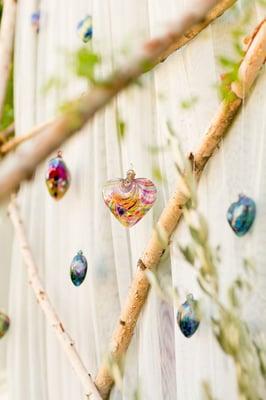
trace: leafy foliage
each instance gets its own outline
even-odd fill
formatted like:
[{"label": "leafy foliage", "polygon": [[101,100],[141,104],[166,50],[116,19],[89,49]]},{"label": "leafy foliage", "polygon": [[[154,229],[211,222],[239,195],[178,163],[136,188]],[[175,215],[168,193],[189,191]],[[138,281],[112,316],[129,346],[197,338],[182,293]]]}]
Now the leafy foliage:
[{"label": "leafy foliage", "polygon": [[[8,82],[7,91],[3,112],[2,118],[0,121],[0,130],[4,129],[11,124],[14,120],[14,114],[13,93],[13,66],[12,64],[10,71],[10,77]],[[1,0],[0,5],[0,23],[1,21],[3,9],[3,3]]]},{"label": "leafy foliage", "polygon": [[14,107],[13,100],[14,102],[13,95],[13,67],[11,68],[10,77],[8,83],[7,91],[4,105],[2,118],[0,121],[0,130],[4,129],[11,124],[14,120]]},{"label": "leafy foliage", "polygon": [[223,68],[225,69],[225,73],[221,77],[221,81],[218,87],[218,92],[222,100],[231,101],[235,99],[235,94],[231,90],[231,83],[238,80],[238,72],[241,61],[245,55],[245,51],[243,49],[243,41],[247,33],[247,29],[251,19],[252,15],[252,8],[254,4],[249,0],[244,6],[242,11],[240,13],[237,7],[235,7],[235,11],[237,14],[237,19],[238,21],[236,25],[234,25],[231,31],[232,41],[232,45],[234,50],[235,58],[229,58],[224,55],[218,56],[218,61]]},{"label": "leafy foliage", "polygon": [[[249,260],[244,260],[243,273],[235,278],[228,289],[228,303],[223,303],[220,297],[220,281],[217,267],[220,261],[220,257],[217,253],[219,249],[214,249],[210,246],[207,222],[198,209],[197,203],[190,202],[188,207],[184,209],[184,217],[190,233],[191,241],[186,247],[181,247],[181,251],[187,262],[197,271],[197,280],[200,287],[211,303],[213,312],[210,316],[205,316],[211,325],[213,333],[217,341],[224,353],[231,357],[235,365],[238,385],[239,397],[242,400],[261,400],[265,393],[266,367],[266,342],[265,337],[262,333],[259,338],[254,336],[251,332],[248,325],[241,317],[242,302],[244,297],[252,290],[252,286],[250,282],[250,272],[253,268],[253,263]],[[185,181],[187,188],[187,192],[191,192],[191,197],[196,197],[195,186],[190,184],[191,181],[185,177]],[[205,397],[211,400],[213,398],[205,383]],[[191,176],[192,172],[191,170],[188,176]]]}]

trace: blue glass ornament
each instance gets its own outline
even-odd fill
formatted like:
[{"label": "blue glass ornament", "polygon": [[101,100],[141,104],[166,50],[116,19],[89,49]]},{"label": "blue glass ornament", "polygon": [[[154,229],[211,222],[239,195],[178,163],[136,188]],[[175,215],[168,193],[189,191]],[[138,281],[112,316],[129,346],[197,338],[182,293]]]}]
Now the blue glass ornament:
[{"label": "blue glass ornament", "polygon": [[1,338],[5,335],[9,328],[10,324],[10,320],[8,316],[4,313],[0,311],[0,338]]},{"label": "blue glass ornament", "polygon": [[33,27],[37,34],[38,32],[39,34],[40,26],[40,11],[36,11],[31,14],[31,23]]},{"label": "blue glass ornament", "polygon": [[244,235],[248,232],[252,225],[255,219],[256,213],[256,205],[254,201],[250,198],[242,194],[241,193],[237,202],[233,203],[229,208],[227,212],[227,219],[232,229],[236,234],[236,235],[240,237]]},{"label": "blue glass ornament", "polygon": [[196,308],[197,303],[194,299],[192,294],[188,294],[187,297],[186,302],[181,305],[178,311],[177,316],[177,322],[179,326],[181,331],[184,335],[185,337],[190,338],[197,330],[199,326],[200,322],[197,315]]},{"label": "blue glass ornament", "polygon": [[70,275],[72,282],[75,286],[80,286],[84,280],[86,276],[87,272],[87,261],[85,256],[84,256],[82,251],[79,251],[72,260],[70,268]]},{"label": "blue glass ornament", "polygon": [[89,15],[88,15],[78,23],[77,27],[77,31],[79,36],[82,40],[85,44],[86,43],[91,39],[93,34],[92,17]]}]

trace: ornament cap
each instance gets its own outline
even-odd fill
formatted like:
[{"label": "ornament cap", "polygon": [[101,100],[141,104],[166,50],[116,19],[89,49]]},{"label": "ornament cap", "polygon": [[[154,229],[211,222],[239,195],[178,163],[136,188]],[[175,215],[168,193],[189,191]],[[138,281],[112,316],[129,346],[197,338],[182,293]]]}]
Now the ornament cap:
[{"label": "ornament cap", "polygon": [[194,301],[194,297],[193,294],[189,293],[186,297],[186,300],[189,302],[193,302]]},{"label": "ornament cap", "polygon": [[127,171],[127,179],[131,181],[135,178],[136,175],[134,170],[132,169],[131,169]]},{"label": "ornament cap", "polygon": [[83,251],[81,250],[80,249],[77,253],[77,255],[83,255]]},{"label": "ornament cap", "polygon": [[59,150],[57,152],[57,157],[62,158],[62,152],[63,151]]},{"label": "ornament cap", "polygon": [[126,187],[130,185],[135,178],[136,175],[134,170],[133,169],[129,169],[127,172],[126,178],[123,181],[124,186],[126,186]]}]

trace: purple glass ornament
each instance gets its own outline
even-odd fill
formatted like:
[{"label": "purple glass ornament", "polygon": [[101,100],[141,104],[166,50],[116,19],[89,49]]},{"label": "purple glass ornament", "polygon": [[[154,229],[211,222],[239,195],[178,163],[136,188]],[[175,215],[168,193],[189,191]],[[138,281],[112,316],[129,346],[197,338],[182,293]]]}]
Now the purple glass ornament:
[{"label": "purple glass ornament", "polygon": [[59,200],[64,196],[68,189],[70,184],[70,174],[68,169],[65,163],[62,158],[62,153],[59,151],[56,157],[50,160],[48,165],[48,169],[46,173],[46,183],[48,190],[50,194],[54,199]]},{"label": "purple glass ornament", "polygon": [[8,316],[4,313],[0,311],[0,338],[1,338],[5,335],[9,328],[10,324],[10,320]]}]

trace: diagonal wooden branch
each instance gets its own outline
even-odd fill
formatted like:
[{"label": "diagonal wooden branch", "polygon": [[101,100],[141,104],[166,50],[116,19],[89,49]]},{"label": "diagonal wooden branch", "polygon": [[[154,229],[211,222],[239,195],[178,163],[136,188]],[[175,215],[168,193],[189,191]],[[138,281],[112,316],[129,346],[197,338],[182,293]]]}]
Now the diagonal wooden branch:
[{"label": "diagonal wooden branch", "polygon": [[[155,269],[159,263],[162,255],[165,250],[164,246],[157,233],[163,230],[166,236],[164,242],[169,241],[171,236],[176,228],[182,214],[183,208],[188,200],[185,194],[182,186],[178,185],[177,189],[169,200],[158,221],[155,229],[141,259],[139,259],[136,272],[124,306],[122,310],[112,337],[109,350],[109,356],[118,363],[124,355],[130,343],[139,316],[147,297],[150,285],[145,271],[148,269]],[[193,167],[193,172],[197,180],[199,180],[206,164],[217,148],[220,142],[225,136],[235,117],[242,103],[242,99],[237,97],[232,90],[231,94],[232,100],[222,102],[217,113],[212,122],[199,147],[194,154],[190,154],[189,159],[192,163]],[[113,385],[113,380],[108,365],[104,362],[98,372],[95,382],[103,399],[107,399]],[[245,85],[250,88],[261,68],[266,56],[266,48],[258,45],[258,41],[256,39],[256,46],[250,46],[254,53],[258,49],[263,49],[264,54],[260,55],[261,62],[256,64],[256,69],[250,74],[247,66],[247,75],[253,82],[246,80]],[[264,31],[259,30],[255,38],[260,38],[262,44],[266,38],[266,33],[260,34]],[[246,55],[249,59],[257,58],[255,54],[248,51]],[[246,65],[246,57],[240,65]],[[252,63],[250,68],[253,68]]]},{"label": "diagonal wooden branch", "polygon": [[7,88],[10,73],[10,69],[12,60],[13,47],[14,43],[15,23],[16,19],[16,0],[5,0],[3,3],[3,12],[1,21],[0,32],[0,119],[1,121]]},{"label": "diagonal wooden branch", "polygon": [[255,32],[252,36],[251,43],[250,41],[245,58],[241,65],[239,69],[238,76],[239,80],[232,84],[232,89],[238,97],[243,99],[249,92],[250,88],[257,76],[257,71],[266,60],[266,18],[261,23],[255,30]]},{"label": "diagonal wooden branch", "polygon": [[189,30],[178,40],[169,47],[160,57],[160,61],[162,62],[174,52],[190,42],[192,40],[203,30],[216,19],[221,16],[224,12],[235,4],[238,0],[221,0],[217,5],[213,7],[207,15],[203,22],[196,24]]},{"label": "diagonal wooden branch", "polygon": [[[20,145],[26,141],[33,139],[36,136],[41,132],[48,127],[50,127],[54,122],[54,120],[48,121],[35,126],[32,130],[23,135],[19,135],[14,137],[8,141],[2,144],[0,148],[0,155],[4,155],[12,150],[14,150]],[[0,135],[0,140],[1,138],[1,133]]]},{"label": "diagonal wooden branch", "polygon": [[[234,4],[235,4],[237,0],[220,0],[217,5],[213,7],[202,22],[196,24],[168,48],[165,52],[160,55],[154,64],[155,65],[163,61],[174,52],[182,47],[188,43],[192,40],[205,28],[212,22],[219,17],[228,9]],[[9,152],[16,149],[20,144],[33,138],[38,134],[41,133],[46,126],[44,122],[43,124],[33,128],[33,129],[25,134],[17,136],[17,137],[4,144],[0,148],[0,155],[5,155]],[[52,127],[52,120],[51,125]]]},{"label": "diagonal wooden branch", "polygon": [[220,2],[217,0],[198,0],[197,7],[193,7],[180,16],[179,20],[170,26],[168,31],[159,38],[150,40],[144,45],[139,53],[126,65],[117,70],[106,82],[105,85],[95,87],[87,94],[73,103],[71,109],[56,119],[52,127],[45,129],[33,142],[33,143],[22,151],[16,153],[2,162],[0,172],[0,201],[17,189],[20,183],[24,180],[31,178],[37,166],[50,154],[58,149],[62,144],[65,141],[85,125],[85,123],[89,120],[121,91],[134,82],[146,71],[155,65],[160,57],[172,44],[177,42],[189,29],[197,23],[203,21],[206,15],[213,7]]},{"label": "diagonal wooden branch", "polygon": [[8,210],[10,218],[13,224],[25,265],[27,267],[28,281],[33,290],[37,300],[48,322],[54,330],[61,346],[80,381],[83,386],[87,398],[91,400],[102,400],[96,388],[90,375],[87,371],[75,347],[75,344],[66,331],[49,298],[43,286],[38,273],[38,269],[33,257],[27,238],[26,233],[18,208],[15,197],[13,197],[9,205]]}]

